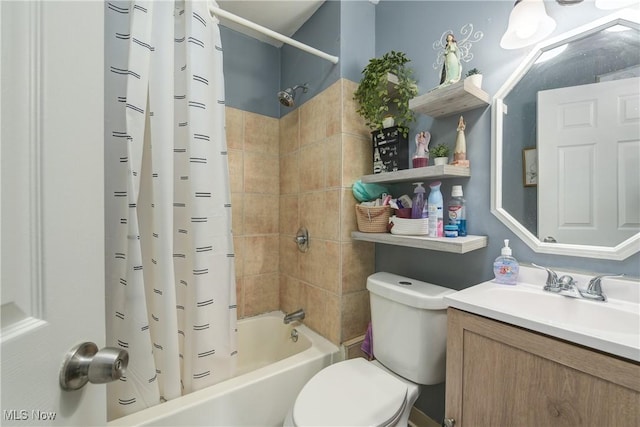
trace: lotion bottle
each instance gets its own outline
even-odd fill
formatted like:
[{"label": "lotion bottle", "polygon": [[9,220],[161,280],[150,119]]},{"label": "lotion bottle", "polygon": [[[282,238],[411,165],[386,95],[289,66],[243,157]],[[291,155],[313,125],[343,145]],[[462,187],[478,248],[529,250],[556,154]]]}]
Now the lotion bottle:
[{"label": "lotion bottle", "polygon": [[430,184],[430,193],[428,197],[428,237],[444,237],[443,210],[443,198],[440,190],[441,182],[437,181]]},{"label": "lotion bottle", "polygon": [[501,249],[501,255],[495,259],[493,266],[494,275],[496,283],[511,285],[515,285],[517,280],[519,269],[519,265],[516,259],[512,255],[512,251],[509,245],[509,240],[505,238],[504,242],[505,246]]}]

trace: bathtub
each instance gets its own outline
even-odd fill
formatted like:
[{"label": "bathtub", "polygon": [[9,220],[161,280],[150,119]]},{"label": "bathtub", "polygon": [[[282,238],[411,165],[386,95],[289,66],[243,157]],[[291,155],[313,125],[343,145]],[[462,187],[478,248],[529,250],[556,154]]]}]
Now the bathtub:
[{"label": "bathtub", "polygon": [[[342,359],[339,348],[318,334],[297,322],[287,325],[283,323],[284,314],[278,311],[238,321],[238,360],[237,375],[228,380],[136,413],[108,422],[109,426],[281,426],[297,395],[307,381],[321,369]],[[299,334],[297,342],[291,341],[291,331],[295,328]]]}]

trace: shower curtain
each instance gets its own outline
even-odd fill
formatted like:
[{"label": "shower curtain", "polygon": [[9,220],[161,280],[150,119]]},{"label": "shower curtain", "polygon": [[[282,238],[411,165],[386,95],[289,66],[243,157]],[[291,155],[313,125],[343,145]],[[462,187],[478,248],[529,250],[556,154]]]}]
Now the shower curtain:
[{"label": "shower curtain", "polygon": [[231,231],[231,210],[225,129],[222,53],[218,24],[210,15],[205,1],[136,1],[105,1],[105,64],[105,229],[107,345],[128,349],[130,357],[126,377],[108,385],[108,418],[114,419],[221,381],[233,375],[236,361],[236,317],[234,259]]}]

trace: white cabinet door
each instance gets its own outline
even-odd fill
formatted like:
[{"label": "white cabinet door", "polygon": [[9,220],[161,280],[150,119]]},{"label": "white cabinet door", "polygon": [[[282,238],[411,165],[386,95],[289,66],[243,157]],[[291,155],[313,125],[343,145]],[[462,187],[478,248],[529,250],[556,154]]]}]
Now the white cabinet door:
[{"label": "white cabinet door", "polygon": [[95,1],[74,2],[66,1],[0,1],[1,35],[1,109],[1,170],[1,309],[2,313],[1,350],[1,425],[98,425],[106,423],[106,387],[90,384],[77,392],[62,391],[59,385],[59,371],[67,351],[81,341],[92,341],[102,348],[105,342],[104,313],[103,90],[103,31],[104,3]]},{"label": "white cabinet door", "polygon": [[538,143],[539,168],[538,193],[538,234],[541,240],[551,235],[558,243],[570,243],[592,245],[615,246],[640,231],[640,121],[640,78],[618,80],[538,92]]}]

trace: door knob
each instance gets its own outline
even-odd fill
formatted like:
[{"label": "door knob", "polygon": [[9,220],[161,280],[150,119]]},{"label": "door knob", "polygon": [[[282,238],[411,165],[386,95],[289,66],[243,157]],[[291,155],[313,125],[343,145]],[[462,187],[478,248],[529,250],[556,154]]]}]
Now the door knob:
[{"label": "door knob", "polygon": [[91,342],[84,342],[72,348],[65,357],[63,365],[61,369],[59,378],[61,389],[68,391],[73,391],[81,388],[88,382],[99,384],[110,382],[120,379],[124,374],[128,364],[129,356],[127,350],[112,347],[108,347],[98,350],[96,344]]}]

